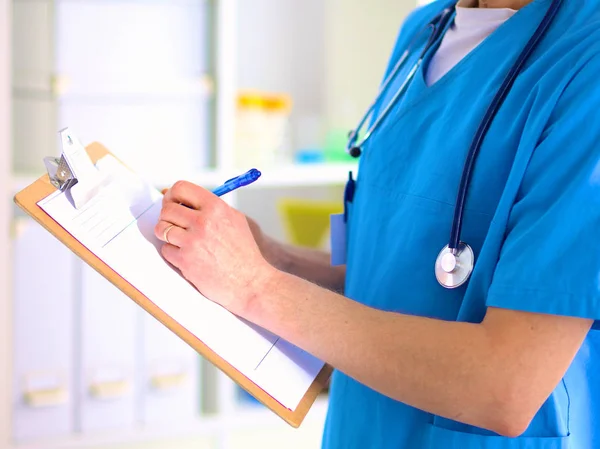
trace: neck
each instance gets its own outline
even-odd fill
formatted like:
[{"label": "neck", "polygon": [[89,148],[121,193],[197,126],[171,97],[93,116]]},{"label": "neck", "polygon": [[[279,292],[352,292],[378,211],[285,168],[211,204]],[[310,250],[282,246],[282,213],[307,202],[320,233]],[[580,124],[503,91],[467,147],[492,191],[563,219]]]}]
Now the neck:
[{"label": "neck", "polygon": [[470,7],[475,8],[507,8],[517,10],[529,4],[533,0],[460,0],[458,4],[460,6]]}]

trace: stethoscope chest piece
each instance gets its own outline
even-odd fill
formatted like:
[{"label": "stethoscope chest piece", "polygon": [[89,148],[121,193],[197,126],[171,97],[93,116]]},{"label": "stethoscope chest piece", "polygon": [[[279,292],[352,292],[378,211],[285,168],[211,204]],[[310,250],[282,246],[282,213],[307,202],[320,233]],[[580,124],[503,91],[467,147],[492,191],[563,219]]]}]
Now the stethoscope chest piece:
[{"label": "stethoscope chest piece", "polygon": [[451,289],[456,288],[464,284],[468,279],[473,270],[474,264],[474,254],[470,246],[466,243],[460,242],[456,249],[450,249],[447,244],[439,254],[436,260],[435,267],[435,274],[438,281],[443,287]]}]

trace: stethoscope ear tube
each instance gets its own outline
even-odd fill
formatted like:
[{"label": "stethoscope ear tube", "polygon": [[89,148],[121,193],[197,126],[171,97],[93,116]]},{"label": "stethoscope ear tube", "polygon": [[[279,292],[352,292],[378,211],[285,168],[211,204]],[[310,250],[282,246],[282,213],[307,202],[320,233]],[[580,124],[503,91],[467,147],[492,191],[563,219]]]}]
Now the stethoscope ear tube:
[{"label": "stethoscope ear tube", "polygon": [[[400,57],[391,72],[384,81],[376,97],[360,121],[357,127],[349,133],[346,150],[352,157],[357,158],[362,154],[362,146],[369,140],[371,136],[379,127],[408,86],[410,82],[416,73],[425,55],[432,47],[438,39],[443,33],[451,17],[454,10],[453,8],[446,8],[412,38],[406,49]],[[427,42],[422,50],[418,59],[412,68],[401,86],[380,115],[375,118],[374,122],[369,128],[363,138],[359,141],[358,135],[375,109],[379,101],[410,55],[410,51],[414,43],[421,37],[422,33],[432,27],[432,32],[428,38]]]}]

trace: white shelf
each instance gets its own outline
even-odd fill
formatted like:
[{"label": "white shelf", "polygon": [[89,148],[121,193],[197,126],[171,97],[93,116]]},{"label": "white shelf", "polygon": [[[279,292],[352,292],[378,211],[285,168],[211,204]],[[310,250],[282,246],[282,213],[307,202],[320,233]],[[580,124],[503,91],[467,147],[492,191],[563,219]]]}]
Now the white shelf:
[{"label": "white shelf", "polygon": [[353,171],[355,177],[358,165],[357,163],[317,163],[311,164],[280,166],[269,168],[262,170],[262,176],[253,186],[254,188],[269,187],[310,186],[315,186],[333,184],[343,185],[348,178],[348,172]]},{"label": "white shelf", "polygon": [[[314,163],[316,164],[279,165],[265,168],[257,167],[262,172],[261,176],[257,181],[246,188],[258,189],[267,188],[342,185],[348,180],[348,171],[353,171],[354,177],[356,177],[358,165],[351,163],[329,163]],[[227,180],[239,175],[251,167],[242,169],[220,170],[213,170],[188,173],[181,172],[176,174],[150,178],[154,185],[171,185],[176,180],[182,179],[197,183],[206,187],[218,186]]]},{"label": "white shelf", "polygon": [[[330,164],[313,164],[277,166],[263,170],[261,178],[249,187],[254,189],[261,188],[295,187],[333,185],[343,185],[348,178],[348,172],[352,170],[356,178],[357,164],[348,163],[338,164],[332,163]],[[198,171],[187,171],[183,168],[180,172],[148,176],[149,181],[158,188],[168,187],[179,180],[187,180],[208,188],[219,186],[228,179],[241,174],[244,170],[218,170],[210,169]],[[16,193],[31,184],[44,173],[41,172],[37,174],[17,173],[12,177],[12,193]]]},{"label": "white shelf", "polygon": [[[299,164],[279,165],[265,168],[255,167],[262,171],[261,177],[257,181],[246,188],[258,189],[267,188],[342,185],[347,181],[349,171],[353,171],[355,178],[357,173],[358,163],[316,163],[314,164]],[[217,186],[229,179],[241,174],[251,167],[243,169],[214,170],[186,173],[168,174],[158,177],[150,177],[153,184],[161,186],[171,184],[180,179],[188,180],[207,187]]]},{"label": "white shelf", "polygon": [[195,79],[179,80],[166,80],[161,82],[141,80],[136,85],[126,84],[103,85],[83,88],[82,86],[72,86],[68,76],[55,76],[48,81],[46,89],[18,83],[18,79],[13,85],[13,95],[17,98],[28,98],[41,95],[47,98],[58,100],[99,100],[106,101],[113,97],[123,100],[140,97],[147,101],[159,98],[168,98],[180,96],[189,97],[195,97],[199,96],[209,98],[214,94],[214,81],[207,75]]},{"label": "white shelf", "polygon": [[224,181],[236,175],[227,176],[223,171],[212,169],[193,171],[183,169],[175,173],[154,174],[145,176],[150,183],[158,188],[165,188],[170,186],[179,180],[183,180],[192,182],[207,188],[215,187],[221,185]]},{"label": "white shelf", "polygon": [[[145,177],[154,185],[158,188],[164,188],[169,186],[179,180],[188,180],[207,187],[215,187],[221,184],[227,179],[224,173],[208,169],[204,171],[187,172],[183,171],[177,175],[163,174],[164,175]],[[41,172],[36,174],[22,173],[17,173],[13,175],[11,185],[13,194],[23,189],[34,182],[45,173]]]},{"label": "white shelf", "polygon": [[[59,438],[51,440],[45,439],[41,442],[34,442],[13,445],[10,449],[39,449],[42,442],[44,449],[76,449],[95,448],[99,446],[138,444],[165,439],[172,441],[181,439],[210,437],[222,432],[234,430],[239,431],[264,429],[267,431],[278,428],[285,429],[289,426],[268,409],[258,405],[250,405],[248,406],[240,406],[232,415],[224,417],[216,415],[203,417],[187,424],[132,429],[127,431],[116,431],[92,433],[85,435],[75,435],[71,437]],[[321,428],[324,424],[327,411],[327,397],[320,397],[314,404],[305,419],[300,429],[317,427]]]}]

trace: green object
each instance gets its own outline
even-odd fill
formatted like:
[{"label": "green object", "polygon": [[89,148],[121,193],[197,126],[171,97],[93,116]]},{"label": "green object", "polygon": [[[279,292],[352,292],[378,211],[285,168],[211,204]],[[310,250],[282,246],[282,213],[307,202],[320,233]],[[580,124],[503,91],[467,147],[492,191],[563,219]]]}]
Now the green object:
[{"label": "green object", "polygon": [[324,150],[324,157],[326,162],[350,162],[354,160],[346,151],[349,130],[341,129],[333,129],[327,133]]}]

